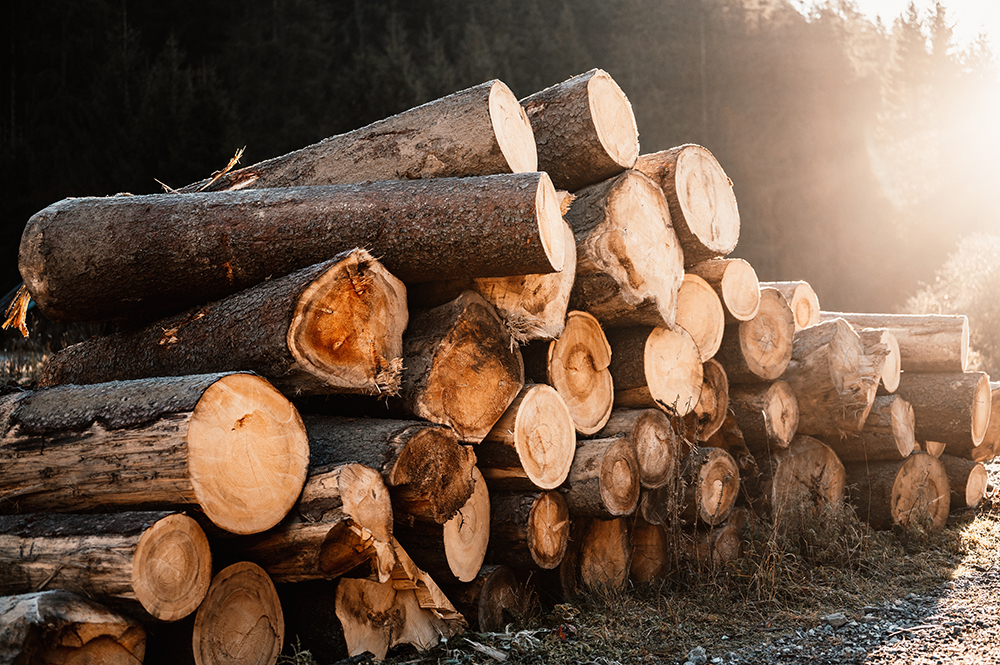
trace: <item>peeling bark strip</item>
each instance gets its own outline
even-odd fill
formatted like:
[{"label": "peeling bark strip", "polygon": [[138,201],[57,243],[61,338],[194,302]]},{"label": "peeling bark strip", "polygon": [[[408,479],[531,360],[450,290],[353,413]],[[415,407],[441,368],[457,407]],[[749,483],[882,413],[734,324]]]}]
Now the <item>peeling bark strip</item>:
[{"label": "peeling bark strip", "polygon": [[214,182],[209,179],[184,187],[181,192],[211,191],[352,183],[379,180],[462,177],[538,170],[534,138],[529,121],[513,93],[500,80],[491,80],[346,133],[328,138],[305,148],[228,173]]},{"label": "peeling bark strip", "polygon": [[555,191],[546,173],[533,173],[491,176],[192,194],[181,196],[173,194],[66,199],[32,216],[22,237],[19,268],[31,294],[46,317],[58,321],[151,319],[229,295],[261,282],[328,259],[358,246],[370,250],[392,274],[404,282],[546,273],[560,270],[564,263],[565,232]]},{"label": "peeling bark strip", "polygon": [[198,307],[140,329],[127,330],[105,337],[93,337],[59,352],[45,364],[39,385],[83,384],[161,376],[173,376],[228,371],[255,371],[287,394],[361,393],[370,394],[394,393],[398,388],[402,366],[402,335],[408,321],[405,287],[365,250],[354,249],[331,260],[255,286],[220,301]]},{"label": "peeling bark strip", "polygon": [[638,131],[631,104],[616,82],[603,70],[593,69],[520,100],[530,121],[536,143],[539,170],[548,172],[557,188],[572,192],[607,179],[634,165],[639,153]]},{"label": "peeling bark strip", "polygon": [[265,380],[252,374],[235,373],[147,379],[82,386],[68,385],[0,398],[0,496],[4,497],[0,512],[80,512],[104,509],[198,505],[219,528],[244,535],[265,530],[277,524],[295,504],[305,480],[309,454],[306,431],[294,406]]},{"label": "peeling bark strip", "polygon": [[137,665],[143,662],[146,648],[146,633],[141,623],[113,612],[94,602],[66,590],[52,590],[0,598],[0,663],[98,663],[110,665]]},{"label": "peeling bark strip", "polygon": [[176,621],[194,612],[205,597],[211,580],[212,558],[207,538],[195,520],[183,514],[164,512],[125,512],[98,515],[43,514],[0,516],[0,595],[22,594],[43,588],[66,589],[121,608],[148,620]]}]

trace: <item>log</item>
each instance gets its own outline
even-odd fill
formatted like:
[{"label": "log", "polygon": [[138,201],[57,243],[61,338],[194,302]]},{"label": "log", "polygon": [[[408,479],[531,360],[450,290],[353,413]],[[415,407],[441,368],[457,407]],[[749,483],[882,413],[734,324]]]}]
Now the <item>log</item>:
[{"label": "log", "polygon": [[487,565],[482,567],[476,578],[467,584],[443,585],[443,589],[453,601],[456,607],[469,621],[472,630],[484,633],[504,631],[505,626],[525,615],[531,597],[524,585],[519,582],[511,568],[503,565]]},{"label": "log", "polygon": [[700,442],[706,442],[722,425],[729,410],[729,382],[724,369],[718,361],[711,358],[703,363],[703,381],[698,400],[694,408],[684,419],[685,433]]},{"label": "log", "polygon": [[634,164],[639,153],[638,131],[631,104],[614,79],[601,69],[593,69],[523,98],[521,102],[530,121],[536,144],[539,170],[548,172],[558,188],[574,192],[585,187],[611,178]]},{"label": "log", "polygon": [[613,519],[589,518],[581,543],[578,562],[579,570],[579,579],[583,587],[592,591],[603,589],[622,589],[628,580],[633,552],[628,518],[620,517]]},{"label": "log", "polygon": [[991,397],[991,407],[990,416],[983,442],[978,446],[974,447],[971,454],[973,460],[985,463],[992,460],[1000,451],[1000,382],[990,381]]},{"label": "log", "polygon": [[484,562],[490,537],[490,497],[485,480],[478,469],[473,467],[474,489],[469,499],[455,515],[443,525],[427,522],[415,521],[411,523],[397,522],[395,529],[395,536],[420,568],[426,571],[438,582],[470,582],[474,580]]},{"label": "log", "polygon": [[260,533],[278,523],[294,505],[305,481],[309,452],[306,431],[294,406],[265,380],[252,374],[235,373],[142,379],[85,386],[62,386],[1,397],[0,448],[0,495],[6,496],[0,512],[76,512],[109,509],[131,509],[185,505],[198,506],[216,526],[236,534]]},{"label": "log", "polygon": [[925,453],[915,453],[903,460],[845,464],[850,499],[856,508],[859,518],[866,521],[875,529],[883,530],[898,526],[907,530],[921,530],[931,532],[939,532],[944,529],[950,509],[950,493],[948,476],[944,466],[940,460]]},{"label": "log", "polygon": [[644,325],[673,327],[676,316],[677,295],[683,276],[683,258],[662,192],[650,179],[638,172],[630,170],[614,178],[579,191],[564,219],[573,227],[577,248],[576,278],[569,305],[571,309],[589,311],[605,326]]},{"label": "log", "polygon": [[686,267],[707,260],[728,255],[735,249],[740,234],[740,218],[732,183],[712,153],[700,145],[687,144],[666,150],[640,156],[634,168],[648,175],[664,190],[670,209],[670,213],[683,250]]},{"label": "log", "polygon": [[799,434],[793,440],[788,449],[777,452],[772,458],[760,460],[764,494],[769,505],[772,518],[779,532],[800,533],[819,520],[828,519],[831,511],[838,511],[843,504],[845,484],[852,481],[849,475],[845,475],[845,466],[829,446],[810,436]]},{"label": "log", "polygon": [[275,665],[284,642],[284,618],[281,605],[274,585],[265,571],[255,564],[241,561],[227,567],[214,576],[206,598],[196,612],[192,640],[194,656],[196,665]]},{"label": "log", "polygon": [[585,312],[573,311],[568,313],[563,333],[555,341],[534,343],[522,348],[527,380],[552,385],[563,399],[570,412],[577,434],[589,437],[603,428],[611,414],[614,397],[613,380],[608,366],[611,360],[611,349],[604,332],[596,318]]},{"label": "log", "polygon": [[978,507],[985,496],[988,483],[988,475],[983,463],[965,459],[948,454],[944,454],[939,457],[948,477],[950,492],[950,510]]},{"label": "log", "polygon": [[898,342],[900,354],[900,366],[903,371],[927,373],[956,373],[966,371],[968,366],[969,344],[969,324],[966,315],[881,314],[832,312],[822,311],[821,320],[843,318],[856,328],[885,328],[892,332]]},{"label": "log", "polygon": [[691,412],[698,402],[703,382],[703,367],[697,347],[689,333],[682,329],[636,327],[609,329],[607,335],[612,351],[610,370],[615,389],[615,406],[626,408],[659,408],[674,415],[683,416]]},{"label": "log", "polygon": [[235,553],[261,566],[275,583],[290,583],[320,579],[331,579],[363,566],[382,581],[388,580],[395,562],[393,551],[393,514],[389,492],[378,471],[358,463],[346,463],[332,468],[312,467],[294,511],[276,527],[259,536],[238,541]]},{"label": "log", "polygon": [[146,633],[141,623],[136,620],[122,616],[90,600],[65,590],[53,590],[0,597],[0,663],[33,663],[38,665],[99,663],[103,665],[138,665],[143,662],[146,648]]},{"label": "log", "polygon": [[640,485],[644,488],[656,488],[675,482],[679,473],[681,440],[672,426],[668,417],[659,409],[616,409],[603,429],[597,433],[597,437],[602,438],[624,436],[632,448],[635,454]]},{"label": "log", "polygon": [[422,105],[347,133],[334,136],[302,149],[187,186],[179,191],[188,192],[352,183],[378,180],[459,177],[538,170],[535,143],[530,124],[515,96],[502,81],[492,80]]},{"label": "log", "polygon": [[760,288],[775,288],[784,296],[792,311],[795,323],[795,332],[820,322],[820,307],[817,294],[810,284],[805,281],[773,281],[773,282],[760,282]]},{"label": "log", "polygon": [[725,313],[718,295],[712,287],[703,279],[692,273],[685,273],[678,295],[676,325],[690,333],[698,347],[702,362],[706,362],[715,355],[721,344],[725,328]]},{"label": "log", "polygon": [[[946,443],[933,441],[928,440],[924,442],[922,446],[915,445],[915,451],[919,446],[919,449],[936,458],[940,458],[946,449]],[[978,452],[983,446],[979,446],[973,449],[973,457],[978,456]],[[975,460],[979,462],[984,460]]]},{"label": "log", "polygon": [[757,314],[760,300],[761,288],[757,275],[751,264],[742,259],[711,259],[686,267],[687,274],[692,274],[702,278],[716,291],[724,308],[727,323],[752,320]]},{"label": "log", "polygon": [[303,419],[309,438],[310,448],[310,468],[317,471],[354,461],[378,471],[392,499],[392,515],[444,524],[467,502],[473,491],[473,468],[477,460],[471,446],[460,445],[453,430],[446,426],[420,421],[337,417],[324,415],[304,414]]},{"label": "log", "polygon": [[[768,509],[767,500],[764,495],[764,491],[762,474],[755,455],[749,448],[734,413],[730,410],[721,428],[705,444],[706,446],[720,448],[726,451],[735,461],[740,475],[739,495],[742,499],[741,503],[758,508],[762,513]],[[765,459],[771,456],[771,449],[766,449],[758,452]]]},{"label": "log", "polygon": [[448,304],[412,314],[410,325],[404,337],[404,369],[401,390],[402,402],[408,411],[419,418],[450,426],[462,442],[476,443],[481,442],[521,390],[524,383],[523,362],[519,351],[512,343],[494,309],[480,295],[467,291]]},{"label": "log", "polygon": [[630,566],[629,577],[635,583],[644,584],[667,576],[671,563],[668,554],[668,542],[666,533],[662,526],[646,522],[641,516],[637,515],[631,527],[631,535],[633,547],[633,553]]},{"label": "log", "polygon": [[563,269],[557,272],[501,277],[470,278],[450,281],[414,283],[408,286],[407,294],[412,308],[426,309],[438,306],[452,300],[466,290],[476,291],[494,307],[506,326],[512,339],[519,344],[526,344],[534,340],[556,340],[564,331],[569,300],[576,274],[576,247],[573,232],[567,223],[562,222],[564,237],[564,255]]},{"label": "log", "polygon": [[947,443],[949,454],[968,458],[984,439],[991,414],[991,394],[988,376],[982,372],[925,374],[905,370],[901,375],[900,384],[895,393],[912,404],[915,418],[915,435],[918,440],[933,440]]},{"label": "log", "polygon": [[740,476],[736,461],[730,454],[721,448],[707,447],[696,447],[688,454],[682,466],[682,477],[685,483],[685,488],[679,515],[682,522],[692,524],[698,520],[711,526],[719,525],[727,519],[734,506],[740,488]]},{"label": "log", "polygon": [[879,363],[870,362],[860,339],[847,322],[842,319],[835,319],[809,327],[795,334],[792,357],[781,378],[789,384],[797,398],[799,415],[798,432],[814,436],[833,438],[860,431],[863,427],[875,399],[881,368]]},{"label": "log", "polygon": [[479,465],[486,479],[500,489],[555,489],[566,479],[572,465],[577,443],[572,418],[562,398],[554,388],[545,384],[528,384],[477,447]]},{"label": "log", "polygon": [[705,529],[696,529],[690,532],[682,532],[681,539],[681,546],[685,557],[696,565],[697,569],[712,570],[721,570],[727,564],[740,558],[743,554],[743,540],[737,520],[729,519],[725,523]]},{"label": "log", "polygon": [[723,366],[731,383],[772,381],[780,377],[790,362],[793,351],[794,317],[787,303],[777,290],[762,288],[756,315],[749,320],[727,324],[720,348],[715,357]]},{"label": "log", "polygon": [[890,330],[882,328],[857,328],[856,331],[864,346],[866,355],[871,355],[877,353],[884,353],[884,357],[880,377],[880,384],[879,391],[890,394],[895,392],[898,386],[901,372],[899,344],[895,336]]},{"label": "log", "polygon": [[189,194],[167,194],[67,199],[42,210],[30,219],[22,236],[19,265],[23,279],[43,315],[55,321],[146,321],[227,296],[274,277],[326,260],[342,251],[363,247],[379,258],[387,270],[403,282],[545,273],[563,269],[565,233],[554,188],[544,172],[473,178],[370,182],[361,184]]},{"label": "log", "polygon": [[754,454],[769,454],[773,451],[788,447],[798,428],[799,413],[797,400],[794,392],[787,382],[779,379],[770,383],[740,384],[730,386],[729,395],[729,404],[748,447]]},{"label": "log", "polygon": [[45,588],[66,589],[114,606],[142,620],[176,621],[194,612],[207,594],[212,572],[212,557],[207,538],[195,520],[180,513],[158,512],[125,512],[113,514],[85,515],[63,514],[0,515],[0,595],[24,594]]},{"label": "log", "polygon": [[828,437],[824,440],[835,452],[841,461],[848,462],[871,460],[897,460],[905,458],[913,452],[916,446],[914,431],[915,425],[914,410],[908,402],[897,395],[876,396],[871,410],[861,431],[838,437],[834,436]]},{"label": "log", "polygon": [[174,376],[229,371],[255,371],[288,395],[333,393],[392,394],[398,390],[402,361],[402,336],[408,322],[405,287],[365,250],[354,249],[328,261],[255,286],[230,297],[158,321],[146,327],[88,339],[57,353],[45,363],[39,385],[84,384],[160,376]]},{"label": "log", "polygon": [[570,534],[570,517],[567,502],[561,493],[554,491],[540,492],[501,492],[491,494],[491,546],[486,559],[495,564],[504,564],[516,569],[537,569],[550,570],[558,567],[566,552]]},{"label": "log", "polygon": [[579,444],[566,483],[567,489],[565,496],[570,514],[575,516],[609,518],[628,515],[634,512],[639,501],[640,487],[636,458],[632,448],[624,437],[611,438],[582,440]]}]

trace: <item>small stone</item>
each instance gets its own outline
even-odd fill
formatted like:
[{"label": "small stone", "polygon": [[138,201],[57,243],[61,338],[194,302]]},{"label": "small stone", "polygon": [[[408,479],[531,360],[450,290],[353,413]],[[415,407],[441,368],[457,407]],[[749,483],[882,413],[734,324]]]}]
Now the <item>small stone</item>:
[{"label": "small stone", "polygon": [[847,624],[848,620],[846,616],[843,612],[836,612],[821,618],[828,625],[836,629],[841,627]]},{"label": "small stone", "polygon": [[715,657],[711,659],[711,663],[714,665],[720,665],[724,663],[724,659],[721,657]]},{"label": "small stone", "polygon": [[705,665],[708,661],[706,650],[700,646],[691,650],[687,655],[687,660],[694,665]]}]

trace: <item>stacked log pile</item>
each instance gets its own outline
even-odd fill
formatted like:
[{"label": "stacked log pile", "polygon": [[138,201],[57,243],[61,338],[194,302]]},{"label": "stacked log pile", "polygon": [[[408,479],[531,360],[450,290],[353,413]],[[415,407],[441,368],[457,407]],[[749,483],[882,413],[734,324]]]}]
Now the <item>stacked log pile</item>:
[{"label": "stacked log pile", "polygon": [[1000,445],[986,375],[966,371],[968,323],[961,319],[820,313],[817,296],[805,282],[760,283],[751,264],[734,256],[740,221],[732,184],[709,150],[692,144],[641,156],[631,105],[610,75],[595,69],[519,101],[501,81],[491,81],[315,145],[166,194],[66,200],[35,214],[24,231],[19,262],[26,288],[44,315],[59,321],[115,321],[121,331],[72,346],[49,359],[37,391],[0,396],[0,589],[13,611],[41,616],[40,588],[78,593],[109,608],[99,611],[72,595],[58,595],[63,623],[91,614],[117,650],[141,660],[144,623],[153,638],[167,622],[182,628],[185,660],[244,662],[218,645],[246,644],[249,662],[276,662],[285,634],[294,633],[322,661],[370,651],[380,658],[398,644],[426,649],[469,625],[493,631],[526,606],[525,576],[556,595],[670,575],[682,560],[718,567],[739,556],[744,525],[765,516],[787,530],[842,502],[849,484],[863,516],[876,526],[919,524],[939,528],[950,504],[974,506],[985,490],[981,463]]}]

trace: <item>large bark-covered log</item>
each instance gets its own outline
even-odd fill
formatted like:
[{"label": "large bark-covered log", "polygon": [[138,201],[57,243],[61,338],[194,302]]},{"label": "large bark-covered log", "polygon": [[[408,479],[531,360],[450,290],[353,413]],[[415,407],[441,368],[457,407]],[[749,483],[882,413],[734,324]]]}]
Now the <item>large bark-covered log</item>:
[{"label": "large bark-covered log", "polygon": [[205,599],[196,613],[192,640],[195,665],[275,665],[284,643],[284,618],[280,601],[273,583],[265,571],[255,564],[248,562],[238,562],[227,567],[215,575]]},{"label": "large bark-covered log", "polygon": [[684,253],[685,266],[690,266],[703,261],[727,255],[735,249],[740,234],[740,219],[736,200],[731,182],[714,156],[701,145],[687,144],[659,152],[640,156],[634,168],[648,175],[664,190],[670,209],[670,213]]},{"label": "large bark-covered log", "polygon": [[545,384],[528,384],[521,392],[477,447],[479,465],[488,481],[502,489],[555,489],[568,477],[576,449],[576,436],[571,415],[562,398],[554,388]]},{"label": "large bark-covered log", "polygon": [[689,333],[681,328],[673,329],[639,326],[607,330],[607,335],[612,351],[610,368],[615,390],[615,406],[627,408],[660,408],[672,414],[683,416],[691,412],[698,402],[703,382],[703,367],[698,349]]},{"label": "large bark-covered log", "polygon": [[844,463],[849,462],[871,460],[900,460],[910,455],[916,447],[914,410],[908,402],[898,395],[876,396],[871,410],[861,431],[841,436],[828,436],[824,440]]},{"label": "large bark-covered log", "polygon": [[485,480],[478,469],[473,467],[474,488],[472,495],[455,516],[442,525],[424,521],[397,522],[394,535],[420,568],[426,571],[438,582],[470,582],[475,579],[485,558],[490,537],[490,496]]},{"label": "large bark-covered log", "polygon": [[567,489],[565,496],[570,513],[575,516],[607,518],[628,515],[634,512],[639,500],[640,486],[635,453],[625,437],[604,438],[580,441],[567,481]]},{"label": "large bark-covered log", "polygon": [[573,192],[612,177],[633,165],[639,154],[638,132],[632,108],[626,96],[611,76],[601,69],[593,69],[524,98],[521,102],[530,121],[536,143],[539,170],[548,172],[558,188]]},{"label": "large bark-covered log", "polygon": [[122,616],[86,598],[65,590],[51,590],[4,597],[0,597],[0,662],[13,664],[56,665],[83,665],[92,663],[104,665],[140,665],[143,661],[146,648],[146,633],[141,623],[136,620]]},{"label": "large bark-covered log", "polygon": [[211,580],[212,558],[207,537],[194,519],[179,513],[157,512],[124,512],[112,514],[83,515],[71,514],[41,514],[0,516],[0,595],[22,594],[48,587],[73,591],[102,602],[112,604],[143,620],[176,621],[194,612],[205,597]]},{"label": "large bark-covered log", "polygon": [[538,170],[535,143],[530,124],[516,97],[502,81],[492,80],[422,105],[347,133],[331,137],[305,148],[182,188],[182,192],[227,190],[350,183],[378,180],[459,177]]},{"label": "large bark-covered log", "polygon": [[570,308],[588,311],[606,326],[643,325],[672,327],[675,323],[677,294],[683,277],[683,256],[670,220],[669,211],[662,192],[650,179],[636,171],[630,170],[612,179],[581,190],[564,217],[572,227],[577,241],[577,275],[570,301]]},{"label": "large bark-covered log", "polygon": [[928,531],[941,531],[945,526],[950,508],[950,493],[948,476],[944,466],[940,460],[925,453],[914,453],[904,460],[849,463],[845,465],[850,498],[856,509],[859,518],[866,521],[875,529],[891,529],[895,524],[905,529],[914,529]]},{"label": "large bark-covered log", "polygon": [[605,425],[611,413],[614,399],[613,381],[609,368],[612,351],[604,332],[596,318],[585,312],[573,311],[568,313],[563,333],[555,341],[534,343],[522,348],[527,379],[539,383],[546,383],[554,387],[561,396],[570,412],[577,433],[583,436],[593,435]]},{"label": "large bark-covered log", "polygon": [[635,452],[640,485],[645,488],[657,488],[676,481],[680,463],[680,438],[672,426],[669,418],[660,409],[616,409],[605,426],[596,436],[602,438],[624,436]]},{"label": "large bark-covered log", "polygon": [[805,281],[774,281],[774,282],[760,282],[760,288],[773,288],[779,291],[786,299],[793,313],[795,324],[795,332],[820,322],[820,307],[817,294],[810,284]]},{"label": "large bark-covered log", "polygon": [[760,289],[758,308],[755,315],[751,319],[727,325],[720,348],[715,357],[723,366],[731,383],[771,381],[781,377],[792,357],[794,332],[794,315],[784,298],[776,289]]},{"label": "large bark-covered log", "polygon": [[239,534],[257,533],[276,525],[294,505],[305,481],[310,449],[305,429],[296,408],[265,380],[252,374],[237,373],[142,379],[85,386],[62,386],[0,397],[0,469],[0,493],[6,497],[0,512],[66,512],[187,505],[196,505],[220,528]]},{"label": "large bark-covered log", "polygon": [[370,182],[361,184],[176,195],[172,194],[67,199],[42,210],[29,220],[22,238],[18,265],[27,288],[46,317],[58,321],[152,319],[228,295],[269,279],[325,260],[359,246],[372,252],[392,274],[405,282],[554,272],[563,268],[565,234],[555,190],[544,172],[474,178]]},{"label": "large bark-covered log", "polygon": [[685,273],[678,296],[676,325],[682,327],[691,334],[699,349],[703,363],[713,357],[720,347],[725,329],[725,314],[720,298],[713,288],[703,279],[692,273]]},{"label": "large bark-covered log", "polygon": [[780,378],[788,383],[796,395],[799,413],[798,433],[831,438],[861,431],[875,398],[881,372],[881,356],[868,355],[858,336],[844,319],[834,319],[802,330],[795,334],[792,356],[787,368]]},{"label": "large bark-covered log", "polygon": [[760,462],[764,493],[774,523],[780,531],[798,532],[820,519],[826,519],[832,511],[838,511],[843,502],[846,482],[851,482],[845,474],[845,467],[831,448],[822,442],[809,436],[800,434],[795,437],[788,449],[780,451],[770,458],[762,458]]},{"label": "large bark-covered log", "polygon": [[621,589],[628,580],[633,552],[630,531],[629,518],[620,517],[613,519],[588,518],[581,543],[577,562],[580,581],[584,587],[591,590],[606,589]]},{"label": "large bark-covered log", "polygon": [[405,408],[417,417],[450,426],[463,442],[477,443],[483,440],[524,386],[523,360],[494,309],[478,294],[467,290],[450,303],[428,310],[413,313],[409,327],[404,337],[404,369],[401,394]]},{"label": "large bark-covered log", "polygon": [[303,419],[310,441],[310,468],[318,470],[353,461],[379,471],[391,497],[393,516],[445,524],[467,502],[473,491],[473,469],[477,459],[472,447],[460,444],[453,430],[445,426],[419,421],[337,417],[321,415],[304,414]]},{"label": "large bark-covered log", "polygon": [[882,328],[856,328],[855,330],[859,336],[865,349],[866,355],[883,354],[882,367],[880,377],[881,386],[879,390],[890,394],[895,392],[898,387],[901,373],[899,344],[895,336],[890,330]]},{"label": "large bark-covered log", "polygon": [[154,323],[144,328],[124,331],[105,337],[93,337],[59,352],[46,362],[39,385],[86,384],[159,376],[173,376],[228,371],[255,371],[287,394],[333,393],[394,394],[398,388],[402,362],[402,336],[408,322],[405,287],[365,250],[355,248],[331,260],[255,286],[227,298]]},{"label": "large bark-covered log", "polygon": [[948,454],[970,458],[974,448],[978,447],[984,439],[991,415],[992,398],[988,376],[983,372],[947,373],[934,374],[905,371],[901,374],[900,384],[895,393],[911,404],[914,410],[916,439],[921,441],[930,440],[948,443]]},{"label": "large bark-covered log", "polygon": [[716,292],[724,308],[727,322],[749,321],[757,315],[760,300],[761,288],[757,275],[751,264],[742,259],[711,259],[686,267],[688,273],[703,278]]},{"label": "large bark-covered log", "polygon": [[696,447],[688,454],[682,466],[682,476],[685,482],[685,489],[679,514],[682,521],[692,524],[698,520],[711,526],[719,525],[727,519],[735,504],[740,485],[740,475],[736,461],[728,452],[720,448],[710,447]]},{"label": "large bark-covered log", "polygon": [[705,442],[719,430],[726,418],[729,408],[729,385],[728,378],[722,365],[716,359],[711,358],[703,363],[703,381],[698,400],[694,408],[684,419],[685,435],[700,442]]},{"label": "large bark-covered log", "polygon": [[503,565],[484,565],[475,579],[467,584],[443,585],[443,589],[458,609],[469,621],[471,629],[480,632],[502,632],[509,623],[524,616],[529,608],[530,593],[524,584],[520,583],[510,567]]},{"label": "large bark-covered log", "polygon": [[985,496],[988,482],[988,475],[983,463],[973,461],[947,454],[942,454],[940,458],[949,479],[950,495],[950,510],[961,508],[976,508]]},{"label": "large bark-covered log", "polygon": [[966,315],[936,315],[864,313],[850,313],[822,311],[821,320],[843,318],[856,328],[886,328],[896,336],[900,353],[900,366],[903,371],[930,373],[953,373],[964,372],[968,367],[969,344],[969,324]]},{"label": "large bark-covered log", "polygon": [[525,493],[505,492],[491,494],[491,544],[487,561],[505,564],[517,569],[540,569],[549,570],[558,567],[567,549],[570,533],[570,515],[566,500],[559,491]]},{"label": "large bark-covered log", "polygon": [[729,403],[749,450],[755,454],[768,454],[779,449],[787,448],[797,431],[799,417],[798,402],[794,392],[787,382],[780,380],[769,383],[757,383],[739,384],[729,387]]}]

